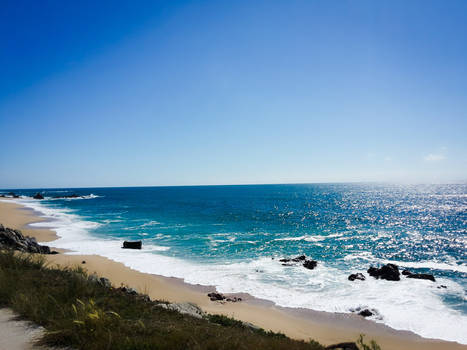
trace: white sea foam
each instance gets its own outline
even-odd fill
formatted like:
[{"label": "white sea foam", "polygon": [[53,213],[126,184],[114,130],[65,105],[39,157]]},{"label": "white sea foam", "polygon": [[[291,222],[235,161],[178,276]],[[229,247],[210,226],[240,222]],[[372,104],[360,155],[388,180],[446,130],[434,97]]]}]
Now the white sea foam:
[{"label": "white sea foam", "polygon": [[150,221],[148,222],[143,224],[139,227],[146,227],[151,226],[160,225],[160,222],[156,221]]},{"label": "white sea foam", "polygon": [[[49,227],[55,229],[61,238],[47,244],[54,247],[74,250],[73,254],[97,254],[122,263],[129,267],[142,272],[181,278],[190,284],[215,285],[220,292],[245,292],[259,298],[270,300],[281,306],[306,308],[331,312],[347,312],[357,307],[366,307],[378,310],[381,319],[374,318],[376,322],[382,322],[396,329],[410,330],[425,337],[456,341],[467,345],[467,335],[465,331],[467,317],[443,303],[442,296],[447,294],[459,296],[465,300],[465,292],[462,286],[448,279],[438,278],[436,284],[430,281],[402,279],[398,282],[387,281],[370,278],[365,281],[347,281],[348,273],[358,271],[345,271],[321,262],[315,270],[308,270],[297,266],[293,267],[283,266],[279,262],[268,257],[247,261],[224,264],[218,263],[195,263],[159,254],[170,247],[146,244],[141,251],[120,249],[121,241],[114,239],[103,240],[90,235],[88,230],[97,227],[98,223],[83,220],[72,212],[65,209],[52,209],[36,201],[20,200],[20,202],[42,213],[49,221],[32,224],[38,227]],[[426,267],[452,270],[454,265],[443,263],[414,263],[394,262],[405,267]],[[377,261],[370,253],[347,255],[346,261],[358,259]],[[289,240],[307,239],[323,240],[330,236],[303,236],[289,238]],[[437,289],[438,284],[446,285],[448,289]]]},{"label": "white sea foam", "polygon": [[291,237],[277,238],[272,241],[299,241],[301,240],[309,242],[318,242],[331,238],[341,237],[344,235],[340,233],[338,234],[334,234],[323,236],[325,235],[306,235],[295,237]]},{"label": "white sea foam", "polygon": [[450,263],[442,262],[426,261],[414,262],[400,261],[396,260],[380,259],[376,258],[371,252],[362,252],[357,254],[349,254],[343,258],[346,260],[360,260],[358,259],[369,261],[375,263],[384,264],[391,263],[403,268],[423,268],[436,270],[457,271],[455,272],[467,273],[467,265],[463,263],[458,264],[454,262]]},{"label": "white sea foam", "polygon": [[[90,193],[92,194],[75,197],[63,197],[59,198],[46,196],[45,198],[43,199],[52,201],[59,200],[71,201],[74,200],[85,200],[90,199],[101,198],[104,196],[100,196],[95,194]],[[26,199],[30,198],[32,197],[21,196],[21,198]]]}]

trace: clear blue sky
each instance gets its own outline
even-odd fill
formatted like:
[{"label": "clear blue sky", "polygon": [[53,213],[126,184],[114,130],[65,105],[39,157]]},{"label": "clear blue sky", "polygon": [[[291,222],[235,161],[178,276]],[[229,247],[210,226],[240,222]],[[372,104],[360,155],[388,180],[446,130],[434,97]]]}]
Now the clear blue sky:
[{"label": "clear blue sky", "polygon": [[49,187],[361,181],[446,182],[467,181],[467,1],[323,1],[60,1],[8,1],[2,1],[0,12],[0,187]]}]

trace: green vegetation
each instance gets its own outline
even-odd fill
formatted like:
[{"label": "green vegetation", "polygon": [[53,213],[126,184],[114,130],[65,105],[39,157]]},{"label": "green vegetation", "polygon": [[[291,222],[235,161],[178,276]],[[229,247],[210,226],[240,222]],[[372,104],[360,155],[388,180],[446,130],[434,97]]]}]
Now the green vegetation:
[{"label": "green vegetation", "polygon": [[39,342],[44,345],[69,347],[88,350],[101,349],[184,349],[299,349],[320,350],[325,348],[315,341],[308,342],[293,340],[282,334],[252,328],[239,321],[224,316],[210,315],[202,319],[186,315],[157,306],[158,302],[149,301],[140,295],[131,295],[119,288],[109,288],[89,277],[81,268],[61,269],[48,267],[41,256],[25,254],[17,254],[10,251],[0,251],[0,307],[9,306],[23,318],[43,326],[46,330],[46,334]]}]

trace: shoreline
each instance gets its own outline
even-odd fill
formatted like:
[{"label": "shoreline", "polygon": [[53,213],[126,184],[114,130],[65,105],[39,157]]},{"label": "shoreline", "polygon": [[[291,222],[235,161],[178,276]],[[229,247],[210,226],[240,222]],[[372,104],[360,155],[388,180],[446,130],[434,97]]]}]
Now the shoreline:
[{"label": "shoreline", "polygon": [[[347,341],[355,341],[360,334],[366,334],[366,340],[374,339],[384,349],[467,349],[467,345],[447,341],[423,338],[409,331],[396,330],[382,324],[374,322],[352,314],[344,314],[316,311],[308,309],[297,309],[280,307],[269,301],[255,298],[247,294],[234,294],[242,296],[243,302],[221,304],[210,300],[205,293],[209,291],[215,291],[214,287],[187,284],[180,279],[144,273],[128,268],[124,264],[96,255],[79,255],[59,254],[46,256],[48,263],[52,265],[79,265],[91,273],[95,272],[99,275],[110,279],[114,287],[124,284],[134,288],[143,293],[147,294],[153,299],[164,300],[172,302],[193,302],[209,313],[227,315],[246,322],[252,323],[265,329],[283,333],[292,338],[299,339],[313,339],[327,345]],[[4,226],[22,230],[25,235],[34,236],[40,242],[53,241],[59,237],[53,230],[32,228],[29,224],[46,220],[36,212],[15,202],[0,201],[0,221]],[[82,264],[83,259],[86,263]]]}]

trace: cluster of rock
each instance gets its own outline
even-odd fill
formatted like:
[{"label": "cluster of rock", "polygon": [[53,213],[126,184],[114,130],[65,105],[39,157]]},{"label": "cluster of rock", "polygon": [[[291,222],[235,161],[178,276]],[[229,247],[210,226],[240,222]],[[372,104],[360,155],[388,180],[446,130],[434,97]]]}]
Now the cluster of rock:
[{"label": "cluster of rock", "polygon": [[[390,281],[400,281],[400,274],[399,269],[397,265],[393,264],[387,264],[378,268],[371,266],[367,271],[369,275],[377,279],[382,279]],[[435,282],[435,277],[431,274],[413,273],[408,270],[403,270],[402,274],[408,278],[421,279],[429,280]],[[357,308],[349,310],[356,313],[363,317],[368,317],[377,315],[377,311],[373,309],[366,309]],[[348,276],[348,280],[352,281],[359,280],[366,281],[366,277],[361,273],[356,273]],[[438,288],[447,288],[443,284],[442,286],[438,286]]]},{"label": "cluster of rock", "polygon": [[[74,194],[69,195],[55,196],[52,198],[57,199],[69,199],[80,198],[84,198],[84,196],[74,193]],[[39,200],[43,200],[44,198],[44,197],[41,193],[37,192],[33,197],[35,199]]]},{"label": "cluster of rock", "polygon": [[282,264],[284,266],[295,266],[297,262],[298,263],[301,263],[303,267],[304,267],[308,269],[314,269],[317,265],[317,261],[311,259],[307,259],[305,255],[301,255],[294,258],[284,258],[279,260]]},{"label": "cluster of rock", "polygon": [[74,194],[68,195],[59,196],[55,196],[52,198],[57,199],[67,199],[80,198],[84,198],[84,196],[79,195],[75,193]]},{"label": "cluster of rock", "polygon": [[3,198],[17,198],[21,197],[13,192],[10,192],[5,195],[6,194],[0,194],[0,197]]},{"label": "cluster of rock", "polygon": [[242,298],[238,297],[227,297],[224,295],[220,293],[214,292],[212,292],[207,294],[211,301],[216,301],[237,302],[242,301]]},{"label": "cluster of rock", "polygon": [[50,254],[57,254],[56,250],[51,252],[50,247],[38,244],[35,238],[31,237],[25,236],[18,230],[7,228],[0,224],[0,249],[11,249],[29,253]]},{"label": "cluster of rock", "polygon": [[[377,279],[382,279],[392,281],[400,281],[400,274],[399,269],[397,265],[393,264],[386,264],[379,268],[371,266],[367,271],[369,275]],[[417,273],[413,273],[408,270],[403,270],[402,274],[408,278],[429,280],[435,282],[435,277],[431,274]],[[362,273],[350,274],[348,278],[350,281],[361,280],[365,280],[365,277]]]}]

